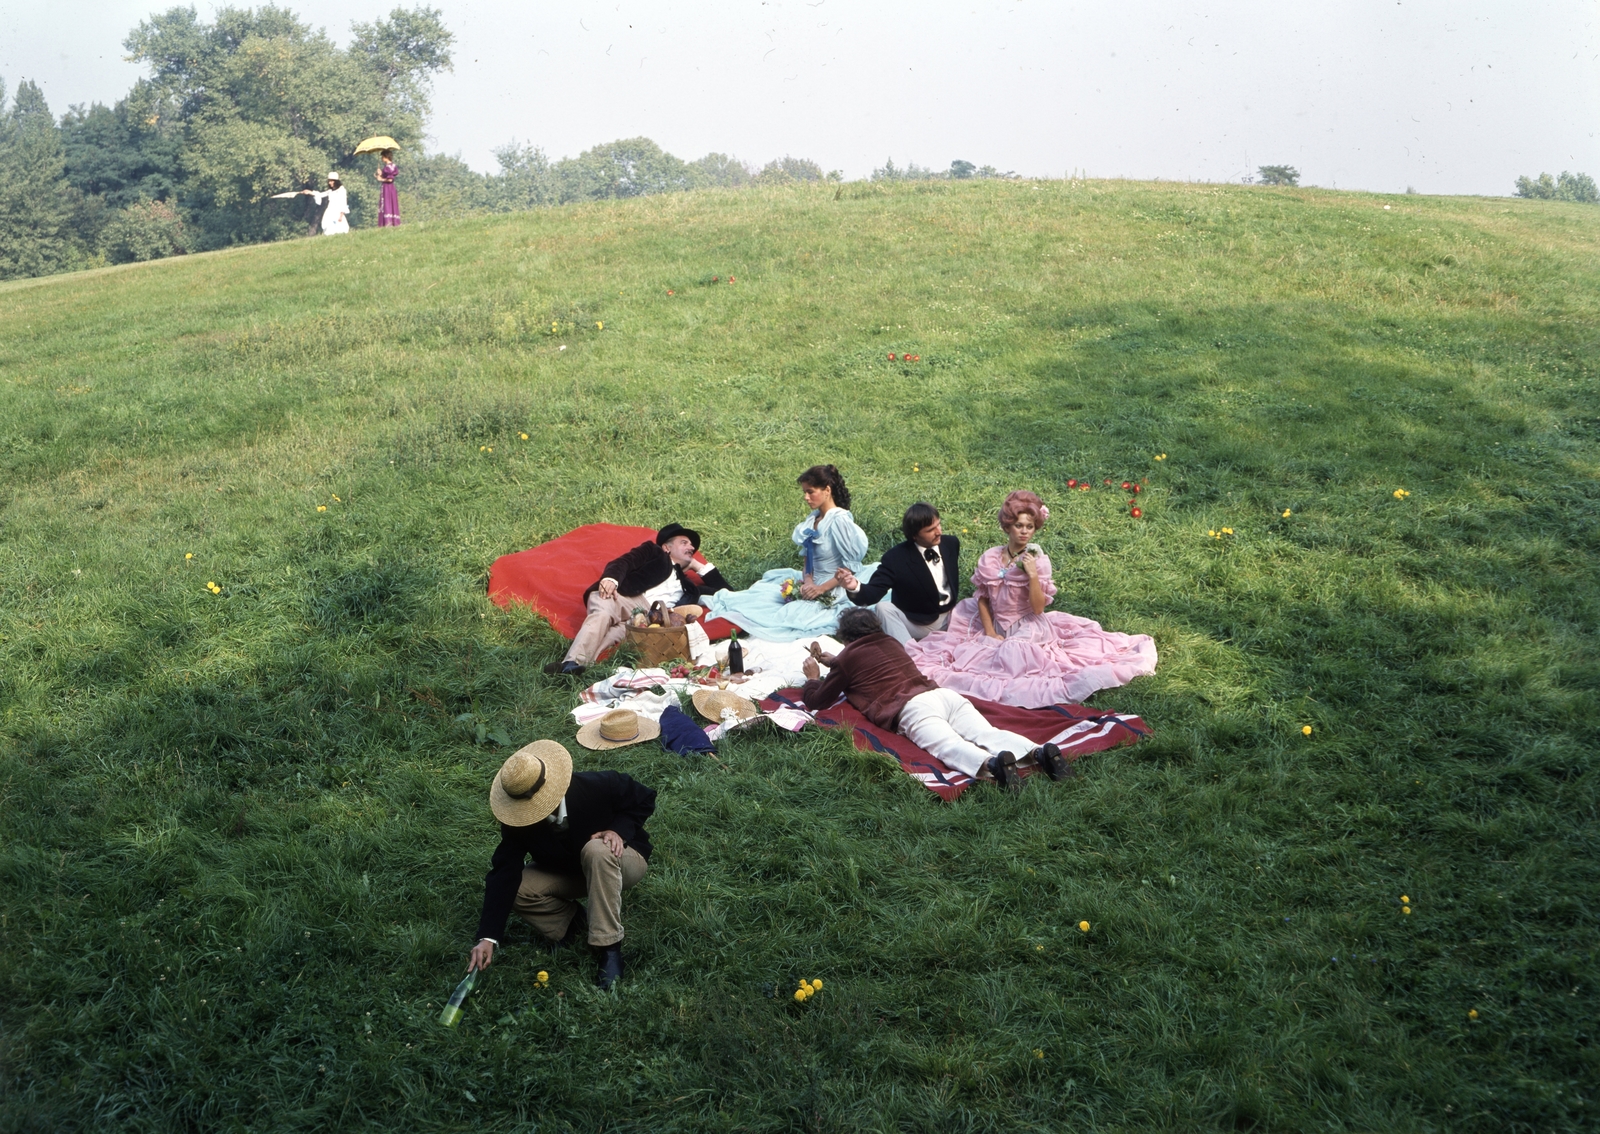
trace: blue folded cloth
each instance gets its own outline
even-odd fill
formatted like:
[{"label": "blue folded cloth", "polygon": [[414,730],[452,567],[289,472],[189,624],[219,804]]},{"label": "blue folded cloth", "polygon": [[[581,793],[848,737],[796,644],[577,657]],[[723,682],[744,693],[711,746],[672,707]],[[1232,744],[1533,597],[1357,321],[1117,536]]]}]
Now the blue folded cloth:
[{"label": "blue folded cloth", "polygon": [[715,752],[714,747],[703,728],[676,706],[667,706],[660,718],[660,742],[663,748],[684,757],[701,752]]}]

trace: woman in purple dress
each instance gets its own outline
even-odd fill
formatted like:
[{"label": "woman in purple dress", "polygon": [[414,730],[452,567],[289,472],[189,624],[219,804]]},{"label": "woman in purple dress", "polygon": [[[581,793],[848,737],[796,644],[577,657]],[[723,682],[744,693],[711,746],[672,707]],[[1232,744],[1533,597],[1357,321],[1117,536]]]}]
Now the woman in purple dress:
[{"label": "woman in purple dress", "polygon": [[398,169],[394,161],[394,150],[386,149],[380,153],[381,163],[374,177],[382,184],[380,206],[379,227],[398,227],[401,223],[395,179]]},{"label": "woman in purple dress", "polygon": [[1032,491],[1011,492],[999,513],[1000,526],[1008,536],[1007,544],[989,549],[980,556],[972,580],[976,594],[955,606],[948,629],[909,643],[906,648],[919,670],[938,686],[999,703],[1032,708],[1081,701],[1098,690],[1119,686],[1156,670],[1157,654],[1153,638],[1104,631],[1096,621],[1045,609],[1058,591],[1051,579],[1051,562],[1032,537],[1048,520],[1049,510]]}]

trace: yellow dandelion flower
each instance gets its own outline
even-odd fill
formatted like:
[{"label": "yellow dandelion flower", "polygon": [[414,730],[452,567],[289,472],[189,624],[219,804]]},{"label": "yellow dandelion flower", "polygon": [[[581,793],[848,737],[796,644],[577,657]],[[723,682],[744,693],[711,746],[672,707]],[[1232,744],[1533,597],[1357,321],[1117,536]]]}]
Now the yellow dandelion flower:
[{"label": "yellow dandelion flower", "polygon": [[823,987],[823,982],[820,978],[812,981],[811,984],[813,991],[821,991]]},{"label": "yellow dandelion flower", "polygon": [[193,553],[185,553],[185,560],[192,560],[194,557]]},{"label": "yellow dandelion flower", "polygon": [[1282,513],[1282,517],[1286,518],[1290,517],[1292,513],[1292,509],[1285,509]]},{"label": "yellow dandelion flower", "polygon": [[1311,725],[1304,725],[1301,730],[1303,735],[1308,736],[1312,735],[1313,730]]},{"label": "yellow dandelion flower", "polygon": [[596,323],[597,330],[603,330],[604,323],[598,320]]},{"label": "yellow dandelion flower", "polygon": [[548,972],[541,970],[536,975],[536,979],[541,983],[547,982],[549,978]]},{"label": "yellow dandelion flower", "polygon": [[1088,933],[1091,927],[1089,921],[1083,920],[1078,923],[1078,927],[1081,932]]},{"label": "yellow dandelion flower", "polygon": [[215,589],[218,585],[213,581],[208,581],[206,585],[207,589]]},{"label": "yellow dandelion flower", "polygon": [[1408,896],[1402,895],[1400,899],[1403,904],[1409,904],[1410,900]]},{"label": "yellow dandelion flower", "polygon": [[1220,530],[1226,535],[1230,535],[1234,534],[1234,530],[1230,527],[1225,527]]},{"label": "yellow dandelion flower", "polygon": [[322,512],[326,512],[328,506],[324,505],[318,505],[316,510],[320,513]]},{"label": "yellow dandelion flower", "polygon": [[1402,907],[1402,914],[1409,916],[1412,912],[1412,908],[1408,905]]},{"label": "yellow dandelion flower", "polygon": [[1479,1012],[1475,1009],[1471,1009],[1468,1013],[1468,1018],[1475,1020],[1479,1017]]},{"label": "yellow dandelion flower", "polygon": [[1035,946],[1036,951],[1043,951],[1045,947],[1041,944]]},{"label": "yellow dandelion flower", "polygon": [[1207,535],[1213,538],[1217,536],[1217,532],[1214,530],[1208,530]]},{"label": "yellow dandelion flower", "polygon": [[487,448],[488,447],[480,445],[480,447],[479,451],[481,452],[485,452]]},{"label": "yellow dandelion flower", "polygon": [[494,450],[493,447],[487,447],[486,451],[491,454]]},{"label": "yellow dandelion flower", "polygon": [[529,439],[529,434],[525,432],[520,433],[520,439],[525,441]]},{"label": "yellow dandelion flower", "polygon": [[798,1002],[803,1002],[806,998],[808,994],[805,989],[797,989],[794,994],[794,999]]},{"label": "yellow dandelion flower", "polygon": [[1044,1053],[1042,1049],[1035,1048],[1033,1051],[1034,1058],[1042,1060],[1044,1057]]},{"label": "yellow dandelion flower", "polygon": [[331,497],[334,502],[342,502],[340,497],[337,496],[337,494],[332,494]]}]

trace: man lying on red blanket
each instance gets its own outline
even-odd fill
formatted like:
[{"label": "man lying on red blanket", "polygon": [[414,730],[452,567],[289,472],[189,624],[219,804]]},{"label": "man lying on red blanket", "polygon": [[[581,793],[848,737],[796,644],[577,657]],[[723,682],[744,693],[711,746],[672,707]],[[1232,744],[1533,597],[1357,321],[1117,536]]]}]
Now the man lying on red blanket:
[{"label": "man lying on red blanket", "polygon": [[[846,645],[837,655],[822,655],[813,644],[813,655],[802,664],[807,680],[800,697],[814,711],[832,706],[842,695],[877,727],[897,731],[949,767],[1014,792],[1021,789],[1023,780],[1017,768],[1018,753],[1034,760],[1054,781],[1069,778],[1074,770],[1053,742],[1037,746],[1025,736],[991,726],[965,697],[953,691],[938,688],[918,670],[901,643],[885,633],[874,611],[854,607],[841,613],[835,637]],[[829,677],[822,679],[818,662],[830,666]]]},{"label": "man lying on red blanket", "polygon": [[674,522],[660,529],[653,542],[646,541],[606,565],[599,580],[585,591],[586,616],[563,660],[553,668],[564,674],[577,674],[608,649],[622,641],[632,612],[660,601],[669,607],[698,606],[700,597],[729,587],[714,565],[708,563],[696,569],[697,578],[686,571],[700,547],[700,533]]}]

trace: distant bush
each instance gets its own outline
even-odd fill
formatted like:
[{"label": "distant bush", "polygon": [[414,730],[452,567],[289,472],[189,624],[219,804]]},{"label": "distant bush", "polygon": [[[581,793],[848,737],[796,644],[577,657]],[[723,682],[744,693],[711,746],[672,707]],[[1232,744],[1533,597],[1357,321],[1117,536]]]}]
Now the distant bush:
[{"label": "distant bush", "polygon": [[1270,165],[1258,167],[1258,178],[1260,184],[1271,186],[1297,186],[1300,178],[1300,173],[1297,168],[1285,165]]},{"label": "distant bush", "polygon": [[1547,173],[1541,173],[1536,181],[1523,175],[1516,180],[1516,196],[1524,198],[1589,203],[1600,203],[1600,193],[1593,178],[1583,173],[1574,174],[1564,171],[1554,179]]},{"label": "distant bush", "polygon": [[871,181],[966,179],[1017,179],[1016,171],[999,171],[992,165],[978,166],[971,162],[960,159],[952,161],[948,169],[942,171],[920,166],[912,162],[903,167],[896,167],[891,159],[886,160],[885,166],[872,170]]},{"label": "distant bush", "polygon": [[735,188],[749,184],[756,176],[745,163],[729,155],[713,152],[688,164],[693,178],[697,184],[707,187]]},{"label": "distant bush", "polygon": [[774,160],[766,164],[754,180],[768,184],[785,184],[799,182],[819,182],[825,180],[837,180],[835,176],[825,174],[818,163],[805,159],[797,159],[787,156]]},{"label": "distant bush", "polygon": [[172,205],[164,201],[150,201],[129,206],[117,212],[101,231],[100,251],[112,263],[142,262],[187,253],[190,249],[182,218]]}]

